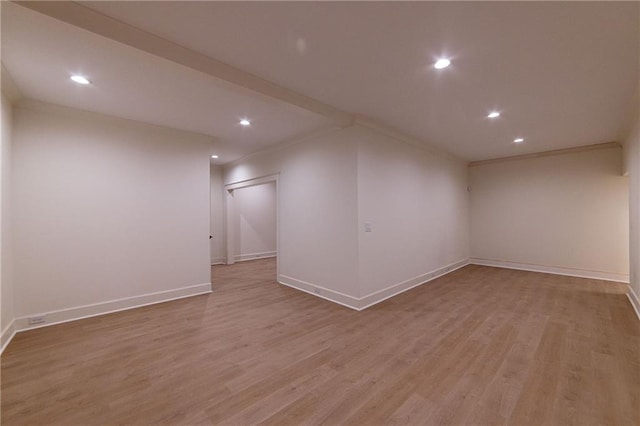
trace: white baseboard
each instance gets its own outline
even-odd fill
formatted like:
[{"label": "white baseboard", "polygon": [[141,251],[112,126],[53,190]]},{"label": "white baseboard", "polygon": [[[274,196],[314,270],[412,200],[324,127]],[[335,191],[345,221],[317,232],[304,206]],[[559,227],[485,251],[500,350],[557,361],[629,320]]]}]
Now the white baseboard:
[{"label": "white baseboard", "polygon": [[[211,293],[211,283],[205,283],[187,287],[152,293],[120,299],[66,309],[30,315],[18,318],[14,320],[16,332],[49,326],[62,323],[116,312],[193,296]],[[29,325],[29,319],[36,316],[45,316],[45,322],[33,325]]]},{"label": "white baseboard", "polygon": [[220,257],[216,258],[212,258],[211,260],[211,264],[212,266],[215,265],[226,264],[226,258]]},{"label": "white baseboard", "polygon": [[466,266],[469,262],[467,258],[432,271],[390,286],[386,288],[362,297],[356,297],[325,288],[308,282],[284,275],[278,275],[278,281],[279,283],[350,308],[356,310],[360,311],[392,297]]},{"label": "white baseboard", "polygon": [[629,283],[629,274],[624,274],[586,270],[571,268],[543,265],[514,262],[500,260],[471,257],[469,263],[475,265],[488,266],[545,273],[594,279],[619,282],[624,283]]},{"label": "white baseboard", "polygon": [[267,258],[276,257],[278,252],[274,251],[268,251],[270,252],[253,253],[249,254],[237,255],[234,256],[234,260],[237,262]]},{"label": "white baseboard", "polygon": [[313,295],[356,310],[360,310],[359,305],[359,299],[355,297],[320,286],[301,280],[281,274],[277,277],[279,283]]},{"label": "white baseboard", "polygon": [[640,299],[631,286],[629,284],[629,290],[627,294],[627,296],[639,320],[640,320]]},{"label": "white baseboard", "polygon": [[439,268],[393,285],[360,298],[360,311],[381,302],[387,299],[409,290],[452,272],[469,264],[469,259],[467,258]]},{"label": "white baseboard", "polygon": [[0,341],[1,342],[0,347],[0,354],[2,354],[5,349],[14,337],[16,333],[15,324],[15,320],[12,320],[10,324],[2,331]]}]

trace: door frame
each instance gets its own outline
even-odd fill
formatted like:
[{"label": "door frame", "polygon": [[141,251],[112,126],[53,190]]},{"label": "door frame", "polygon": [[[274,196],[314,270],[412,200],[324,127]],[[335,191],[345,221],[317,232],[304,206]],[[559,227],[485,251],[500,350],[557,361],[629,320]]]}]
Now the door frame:
[{"label": "door frame", "polygon": [[230,265],[235,263],[235,258],[234,254],[235,248],[235,219],[236,211],[234,195],[234,190],[274,182],[276,194],[276,260],[277,266],[276,277],[279,272],[280,258],[279,254],[280,248],[280,207],[279,184],[279,173],[274,174],[224,185],[225,194],[224,225],[225,232],[226,264]]}]

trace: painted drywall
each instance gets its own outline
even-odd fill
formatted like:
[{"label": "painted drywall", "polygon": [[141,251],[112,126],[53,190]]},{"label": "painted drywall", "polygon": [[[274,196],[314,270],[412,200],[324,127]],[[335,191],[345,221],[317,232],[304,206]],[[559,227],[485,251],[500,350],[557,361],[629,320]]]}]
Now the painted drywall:
[{"label": "painted drywall", "polygon": [[235,229],[234,236],[235,260],[237,261],[276,256],[276,185],[274,181],[258,185],[239,188],[232,191],[234,199]]},{"label": "painted drywall", "polygon": [[212,265],[225,263],[226,255],[224,248],[224,200],[222,174],[222,167],[211,164],[210,169],[210,230],[212,238],[210,240],[210,256]]},{"label": "painted drywall", "polygon": [[0,347],[4,347],[13,334],[12,325],[14,318],[14,286],[12,274],[12,253],[11,198],[11,159],[12,137],[12,106],[3,93],[1,101],[1,127],[0,172],[0,246],[0,307],[1,311],[0,328],[2,332],[2,339]]},{"label": "painted drywall", "polygon": [[[467,176],[467,163],[440,156],[365,128],[358,128],[358,202],[359,268],[360,298],[388,289],[402,288],[403,283],[410,286],[429,280],[435,271],[465,264],[469,256],[469,230]],[[365,232],[368,224],[371,231]]]},{"label": "painted drywall", "polygon": [[210,139],[206,137],[31,101],[19,104],[14,110],[13,178],[14,272],[16,299],[16,316],[22,318],[48,312],[50,320],[61,321],[72,315],[88,315],[203,292],[210,290],[209,241]]},{"label": "painted drywall", "polygon": [[629,271],[628,231],[628,181],[622,174],[622,156],[620,147],[609,148],[478,165],[469,168],[470,181],[471,253],[473,262],[484,263],[600,278],[627,280]]},{"label": "painted drywall", "polygon": [[[466,263],[468,259],[468,204],[466,163],[431,153],[361,125],[357,124],[277,150],[248,157],[225,168],[225,184],[232,184],[279,173],[278,187],[279,233],[279,281],[357,309],[363,308]],[[364,222],[370,222],[374,228],[371,233],[364,233]]]},{"label": "painted drywall", "polygon": [[271,175],[278,174],[278,192],[279,242],[278,251],[279,273],[278,280],[282,283],[343,303],[348,303],[357,291],[357,232],[355,224],[357,219],[356,166],[357,145],[351,128],[324,133],[284,148],[253,155],[224,167],[224,184],[232,184]]},{"label": "painted drywall", "polygon": [[629,267],[630,277],[630,298],[634,304],[637,313],[640,317],[640,117],[636,116],[635,123],[624,143],[624,169],[629,181],[629,245],[630,263]]}]

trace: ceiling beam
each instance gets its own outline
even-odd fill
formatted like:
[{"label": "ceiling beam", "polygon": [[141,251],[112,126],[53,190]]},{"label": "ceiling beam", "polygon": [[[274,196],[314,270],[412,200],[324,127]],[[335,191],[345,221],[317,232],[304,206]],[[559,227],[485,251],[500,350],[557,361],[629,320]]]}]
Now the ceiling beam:
[{"label": "ceiling beam", "polygon": [[235,67],[140,29],[107,16],[82,5],[71,1],[15,1],[15,3],[48,16],[137,49],[204,73],[216,78],[265,96],[282,101],[333,120],[340,126],[347,126],[352,124],[354,119],[351,114],[319,101],[283,87]]}]

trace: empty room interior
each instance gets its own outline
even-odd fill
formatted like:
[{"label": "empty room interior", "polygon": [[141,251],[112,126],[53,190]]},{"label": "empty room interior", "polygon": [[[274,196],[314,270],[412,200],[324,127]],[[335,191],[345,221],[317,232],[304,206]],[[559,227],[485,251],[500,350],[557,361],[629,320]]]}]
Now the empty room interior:
[{"label": "empty room interior", "polygon": [[640,2],[361,2],[1,1],[2,116],[0,163],[1,424],[340,425],[640,425]]}]

